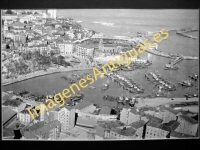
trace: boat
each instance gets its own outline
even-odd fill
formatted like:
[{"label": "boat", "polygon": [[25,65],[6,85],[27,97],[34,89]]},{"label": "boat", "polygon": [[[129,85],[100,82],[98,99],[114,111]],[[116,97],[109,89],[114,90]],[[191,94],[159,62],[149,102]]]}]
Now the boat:
[{"label": "boat", "polygon": [[182,81],[178,83],[182,85],[182,86],[186,86],[189,87],[193,86],[193,83],[189,80],[184,80],[186,81]]},{"label": "boat", "polygon": [[191,93],[191,91],[183,95],[187,98],[199,97],[198,96],[198,94]]},{"label": "boat", "polygon": [[91,86],[89,86],[89,89],[95,89],[95,87]]},{"label": "boat", "polygon": [[190,78],[196,80],[198,79],[198,75],[195,73],[191,74],[193,75],[189,75]]},{"label": "boat", "polygon": [[76,97],[74,98],[70,98],[71,101],[77,101],[82,100],[82,98]]},{"label": "boat", "polygon": [[136,69],[133,67],[122,67],[122,70],[127,71],[132,71]]},{"label": "boat", "polygon": [[103,90],[107,90],[109,87],[109,85],[108,84],[104,84],[101,89]]}]

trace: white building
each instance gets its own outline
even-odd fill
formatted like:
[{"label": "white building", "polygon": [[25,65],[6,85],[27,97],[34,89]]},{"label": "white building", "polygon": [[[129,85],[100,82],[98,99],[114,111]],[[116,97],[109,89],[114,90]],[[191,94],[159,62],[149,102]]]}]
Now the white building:
[{"label": "white building", "polygon": [[87,56],[95,57],[94,56],[94,48],[89,45],[83,44],[79,44],[81,45],[76,45],[76,53],[78,57],[87,58]]},{"label": "white building", "polygon": [[167,134],[168,136],[169,131],[165,130],[162,125],[161,123],[152,122],[148,122],[146,127],[145,138],[146,139],[155,139],[155,138],[157,139],[166,138]]},{"label": "white building", "polygon": [[60,47],[60,51],[63,55],[72,54],[73,54],[74,49],[74,45],[73,42],[68,41],[66,42],[60,42],[58,45],[59,49]]},{"label": "white building", "polygon": [[175,110],[171,109],[173,108],[163,106],[159,106],[158,109],[159,112],[158,112],[153,115],[163,120],[163,123],[167,123],[172,120],[176,120],[177,118],[177,116],[179,112]]},{"label": "white building", "polygon": [[59,108],[55,109],[57,110],[51,111],[49,113],[49,120],[51,121],[56,120],[60,121],[61,125],[61,131],[68,131],[74,127],[75,123],[75,109],[72,109],[66,106],[65,107]]},{"label": "white building", "polygon": [[177,120],[180,124],[176,129],[175,131],[178,132],[194,136],[196,135],[198,128],[198,121],[197,121],[190,117],[186,115],[179,115],[178,118],[178,120]]},{"label": "white building", "polygon": [[56,19],[57,14],[57,10],[55,9],[48,9],[47,12],[48,13],[50,14],[50,17]]},{"label": "white building", "polygon": [[141,120],[139,112],[139,110],[135,108],[130,109],[124,108],[123,109],[120,113],[120,121],[125,124],[128,125],[134,122],[136,122],[140,120]]}]

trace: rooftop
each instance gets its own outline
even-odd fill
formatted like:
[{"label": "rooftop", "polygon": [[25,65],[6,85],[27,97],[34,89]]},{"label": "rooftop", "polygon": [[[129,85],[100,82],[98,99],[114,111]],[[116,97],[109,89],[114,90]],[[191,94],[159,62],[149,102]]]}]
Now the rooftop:
[{"label": "rooftop", "polygon": [[163,120],[157,117],[150,115],[145,115],[149,120],[150,122],[161,123],[163,122]]},{"label": "rooftop", "polygon": [[185,138],[183,137],[193,137],[190,135],[186,134],[174,131],[173,130],[170,134],[170,137]]},{"label": "rooftop", "polygon": [[136,130],[132,128],[127,128],[124,130],[125,129],[111,128],[111,131],[124,136],[133,136],[134,135]]},{"label": "rooftop", "polygon": [[180,115],[179,117],[185,120],[191,124],[199,124],[197,123],[199,122],[194,119],[186,115]]},{"label": "rooftop", "polygon": [[137,129],[144,126],[146,122],[142,120],[136,122],[134,122],[129,125],[130,126],[131,126],[135,129]]},{"label": "rooftop", "polygon": [[101,137],[104,137],[105,128],[101,127],[97,125],[95,128],[96,132],[95,134]]},{"label": "rooftop", "polygon": [[27,139],[38,139],[38,138],[33,132],[29,131],[25,131],[24,133],[24,137]]},{"label": "rooftop", "polygon": [[77,46],[84,48],[91,49],[95,48],[91,46],[92,45],[84,44],[78,44]]},{"label": "rooftop", "polygon": [[89,119],[78,117],[77,122],[77,124],[79,124],[91,126],[96,126],[97,124],[97,120],[95,119]]},{"label": "rooftop", "polygon": [[77,104],[74,108],[80,110],[81,110],[91,105],[93,105],[93,103],[89,101],[82,100],[81,102]]},{"label": "rooftop", "polygon": [[169,112],[174,113],[172,114],[176,115],[180,112],[173,110],[175,109],[173,109],[169,107],[161,106],[157,107],[162,111],[167,110]]},{"label": "rooftop", "polygon": [[103,106],[100,111],[99,114],[103,114],[110,115],[111,111],[111,108],[107,106]]},{"label": "rooftop", "polygon": [[3,104],[4,106],[8,106],[17,107],[22,103],[24,102],[19,100],[13,99],[15,100],[6,100]]}]

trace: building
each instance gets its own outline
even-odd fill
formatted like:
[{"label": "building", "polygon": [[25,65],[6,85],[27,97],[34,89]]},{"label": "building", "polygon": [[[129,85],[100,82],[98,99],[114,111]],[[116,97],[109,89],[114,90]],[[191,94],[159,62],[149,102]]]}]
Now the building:
[{"label": "building", "polygon": [[170,139],[174,139],[187,138],[192,138],[193,136],[182,133],[176,132],[177,131],[172,131],[170,134]]},{"label": "building", "polygon": [[5,106],[9,107],[9,108],[18,113],[25,109],[26,105],[26,103],[19,99],[13,99],[11,100],[7,100],[1,105]]},{"label": "building", "polygon": [[83,44],[78,44],[80,45],[76,45],[76,55],[79,57],[83,58],[87,58],[87,56],[95,57],[94,56],[94,47],[93,47],[89,45]]},{"label": "building", "polygon": [[10,125],[17,120],[17,113],[8,107],[2,107],[2,118],[3,128],[8,128],[9,126]]},{"label": "building", "polygon": [[48,13],[50,14],[50,18],[52,18],[56,19],[57,15],[57,10],[55,9],[48,9],[47,12]]},{"label": "building", "polygon": [[102,127],[98,125],[96,126],[95,127],[95,140],[103,140],[105,136],[105,128]]},{"label": "building", "polygon": [[134,107],[134,108],[131,109],[129,108],[130,109],[124,108],[123,109],[120,113],[120,121],[127,125],[132,124],[130,123],[136,122],[140,120],[141,120],[140,114],[138,109]]},{"label": "building", "polygon": [[135,139],[136,137],[136,133],[135,135],[136,131],[136,130],[132,128],[122,128],[124,129],[114,128],[112,127],[110,131],[110,139]]},{"label": "building", "polygon": [[73,54],[74,50],[74,46],[73,42],[69,41],[65,42],[60,42],[57,44],[60,49],[61,54],[65,55],[69,54]]},{"label": "building", "polygon": [[49,120],[49,121],[58,120],[61,124],[61,131],[68,131],[73,128],[74,128],[75,124],[75,109],[73,108],[67,107],[69,106],[65,106],[61,108],[57,107],[55,109],[51,110],[48,112],[47,112]]},{"label": "building", "polygon": [[96,109],[96,108],[93,104],[92,102],[83,100],[75,106],[73,107],[75,108],[77,113],[81,112],[86,113],[93,113]]},{"label": "building", "polygon": [[100,111],[99,114],[100,115],[110,115],[111,111],[111,108],[107,106],[103,106]]},{"label": "building", "polygon": [[99,42],[99,50],[104,53],[109,54],[118,54],[122,51],[121,50],[120,46],[118,46],[115,44],[103,44],[103,39],[101,38]]},{"label": "building", "polygon": [[76,126],[79,126],[89,128],[94,128],[97,124],[97,120],[96,119],[86,118],[78,117],[76,122]]},{"label": "building", "polygon": [[169,133],[169,131],[164,128],[162,124],[157,122],[149,121],[146,126],[145,139],[155,139],[155,138],[159,139],[163,138],[167,138],[167,136]]},{"label": "building", "polygon": [[173,108],[163,106],[159,106],[158,109],[159,112],[158,112],[153,115],[163,120],[163,123],[167,123],[172,120],[177,120],[177,116],[179,112],[175,110],[171,109]]},{"label": "building", "polygon": [[198,121],[197,121],[194,119],[186,115],[179,115],[177,120],[180,124],[176,129],[175,131],[178,132],[194,136],[196,136],[196,135],[198,128]]},{"label": "building", "polygon": [[134,122],[129,125],[130,126],[136,130],[136,136],[140,137],[138,138],[141,139],[142,139],[143,136],[144,126],[146,123],[145,121],[141,120],[140,121]]},{"label": "building", "polygon": [[53,120],[55,121],[51,121],[47,123],[43,121],[41,122],[39,122],[33,125],[28,128],[30,132],[31,130],[35,135],[40,137],[41,139],[50,140],[55,140],[59,139],[61,130],[61,123],[57,120]]}]

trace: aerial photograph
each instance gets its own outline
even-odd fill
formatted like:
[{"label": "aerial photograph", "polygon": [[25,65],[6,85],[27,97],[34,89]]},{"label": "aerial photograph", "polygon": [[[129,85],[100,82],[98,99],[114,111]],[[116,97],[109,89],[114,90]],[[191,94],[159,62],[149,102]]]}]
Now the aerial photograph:
[{"label": "aerial photograph", "polygon": [[2,140],[39,140],[44,141],[48,140],[59,141],[124,140],[181,139],[199,139],[199,123],[198,125],[199,101],[199,9],[55,9],[1,9],[1,53],[2,113]]}]

